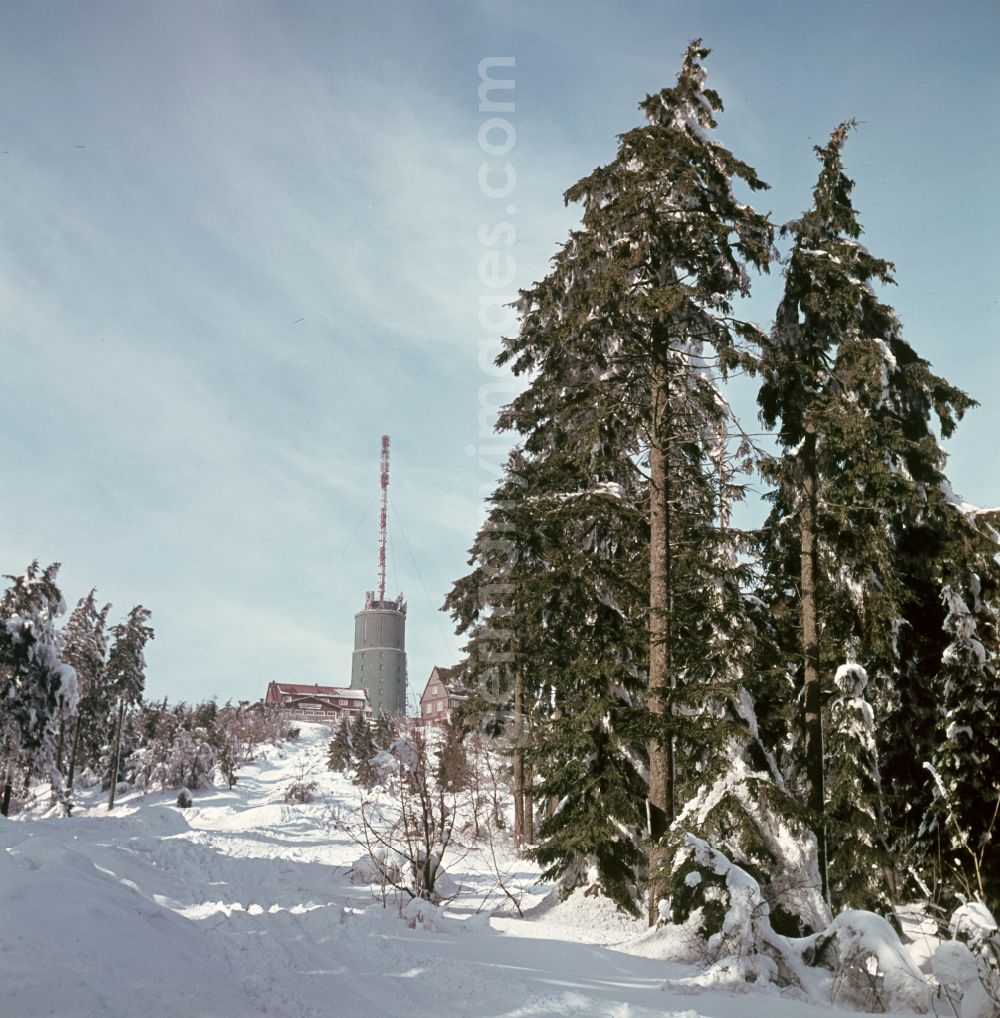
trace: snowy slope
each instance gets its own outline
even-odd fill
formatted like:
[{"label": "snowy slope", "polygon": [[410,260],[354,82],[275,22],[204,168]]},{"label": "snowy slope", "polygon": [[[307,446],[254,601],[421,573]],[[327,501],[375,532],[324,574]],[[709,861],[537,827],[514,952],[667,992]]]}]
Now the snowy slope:
[{"label": "snowy slope", "polygon": [[[435,930],[409,929],[391,909],[384,909],[367,887],[351,886],[346,871],[360,851],[330,823],[331,811],[357,808],[356,789],[323,768],[326,729],[306,724],[300,742],[266,750],[265,758],[241,771],[237,788],[195,793],[195,807],[182,812],[168,795],[129,796],[109,815],[98,802],[70,818],[0,820],[0,1013],[7,1018],[62,1016],[69,1018],[250,1018],[254,1016],[371,1018],[581,1016],[719,1018],[808,1018],[829,1012],[824,1008],[764,992],[680,994],[663,983],[694,971],[659,960],[642,927],[592,898],[579,897],[521,918],[475,913],[485,897],[490,908],[501,903],[483,866],[468,855],[450,871],[466,889]],[[319,783],[321,801],[306,805],[284,805],[284,790],[304,776]],[[520,863],[514,880],[526,889],[525,905],[539,901],[544,893],[529,866]]]}]

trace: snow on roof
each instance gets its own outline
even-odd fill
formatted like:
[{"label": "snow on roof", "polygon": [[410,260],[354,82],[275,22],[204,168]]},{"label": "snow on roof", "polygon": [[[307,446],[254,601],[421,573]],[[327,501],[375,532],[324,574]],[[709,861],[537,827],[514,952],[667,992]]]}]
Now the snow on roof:
[{"label": "snow on roof", "polygon": [[334,696],[342,698],[361,699],[366,698],[367,694],[364,689],[328,686],[315,684],[302,684],[278,682],[271,683],[279,693],[297,696],[310,695],[319,695]]},{"label": "snow on roof", "polygon": [[440,682],[450,696],[463,697],[468,697],[468,691],[463,684],[464,663],[448,667],[434,666],[428,679],[421,701],[435,681]]}]

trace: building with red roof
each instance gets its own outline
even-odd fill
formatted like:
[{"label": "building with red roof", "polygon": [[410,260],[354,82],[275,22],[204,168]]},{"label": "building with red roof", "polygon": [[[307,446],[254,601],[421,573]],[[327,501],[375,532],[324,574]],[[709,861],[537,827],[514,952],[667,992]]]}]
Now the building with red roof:
[{"label": "building with red roof", "polygon": [[312,720],[322,722],[331,722],[346,716],[353,717],[360,713],[370,716],[371,708],[367,691],[363,689],[337,687],[313,684],[288,683],[272,681],[268,686],[264,701],[265,708],[282,708],[290,717],[300,720]]}]

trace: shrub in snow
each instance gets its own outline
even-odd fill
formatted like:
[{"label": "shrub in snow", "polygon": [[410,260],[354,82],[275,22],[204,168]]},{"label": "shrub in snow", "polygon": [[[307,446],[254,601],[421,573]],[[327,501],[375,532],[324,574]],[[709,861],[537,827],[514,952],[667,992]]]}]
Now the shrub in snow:
[{"label": "shrub in snow", "polygon": [[419,927],[428,931],[435,931],[442,920],[442,914],[439,906],[420,898],[411,898],[400,910],[400,916],[411,930]]},{"label": "shrub in snow", "polygon": [[393,892],[401,902],[414,897],[437,903],[455,896],[459,888],[446,875],[442,864],[455,822],[455,805],[430,779],[425,741],[418,735],[412,743],[416,754],[410,770],[398,781],[393,783],[391,796],[377,801],[363,801],[359,810],[347,819],[337,819],[338,826],[366,851],[369,862],[358,862],[352,869],[352,879],[380,885],[383,901]]},{"label": "shrub in snow", "polygon": [[[830,919],[821,895],[814,835],[793,817],[794,804],[784,788],[769,773],[753,770],[743,755],[734,757],[728,773],[702,788],[685,806],[673,829],[674,861],[669,880],[672,923],[685,923],[694,908],[704,908],[707,932],[714,933],[726,909],[719,903],[705,897],[714,881],[708,873],[704,886],[688,884],[691,868],[678,865],[678,860],[690,857],[689,832],[709,844],[756,880],[763,899],[768,903],[770,927],[785,935],[800,935],[822,929]],[[715,884],[725,883],[716,875]]]},{"label": "shrub in snow", "polygon": [[176,802],[177,806],[183,809],[186,809],[192,807],[193,801],[189,792],[186,788],[182,788],[178,794]]},{"label": "shrub in snow", "polygon": [[995,1012],[986,1006],[989,1000],[979,979],[977,959],[967,945],[959,941],[949,940],[938,945],[932,958],[932,972],[938,985],[937,996],[944,999],[958,1018],[991,1018]]},{"label": "shrub in snow", "polygon": [[402,773],[408,772],[414,766],[417,756],[413,743],[406,739],[390,739],[398,730],[398,721],[381,716],[373,728],[362,714],[349,724],[345,718],[328,745],[327,765],[330,770],[344,772],[353,766],[355,773],[354,783],[366,789],[383,786]]},{"label": "shrub in snow", "polygon": [[296,781],[285,791],[284,802],[290,804],[306,804],[312,802],[314,797],[314,793],[318,786],[316,782]]},{"label": "shrub in snow", "polygon": [[749,873],[701,839],[688,834],[673,861],[673,894],[669,903],[661,907],[661,914],[703,939],[710,969],[699,981],[742,983],[775,983],[779,985],[797,985],[799,981],[795,974],[787,940],[774,932],[769,921],[770,907],[762,896],[759,884]]},{"label": "shrub in snow", "polygon": [[411,775],[418,770],[426,753],[426,745],[418,744],[423,742],[422,736],[418,736],[417,740],[405,738],[400,738],[393,741],[389,748],[392,757],[397,761],[399,770]]},{"label": "shrub in snow", "polygon": [[392,753],[386,750],[379,750],[371,759],[370,763],[376,772],[378,784],[383,785],[398,774],[400,769],[400,762]]},{"label": "shrub in snow", "polygon": [[401,881],[405,859],[402,854],[385,846],[373,846],[371,850],[364,853],[351,866],[348,876],[351,883],[357,885],[366,885],[395,886]]},{"label": "shrub in snow", "polygon": [[932,959],[933,974],[939,986],[939,994],[949,1001],[958,1018],[996,1018],[1000,1013],[1000,937],[997,924],[990,912],[982,902],[973,902],[962,905],[952,916],[950,930],[954,939],[940,943]]},{"label": "shrub in snow", "polygon": [[102,780],[89,766],[75,776],[75,786],[84,789],[93,789],[101,786]]},{"label": "shrub in snow", "polygon": [[[124,769],[137,788],[145,791],[160,788],[203,788],[213,785],[217,765],[221,763],[230,785],[235,784],[235,767],[250,749],[238,740],[233,707],[218,710],[213,701],[191,707],[183,702],[169,708],[165,702],[143,704],[123,740]],[[249,726],[243,735],[249,735]]]},{"label": "shrub in snow", "polygon": [[901,1011],[926,1012],[930,1005],[930,989],[889,922],[881,916],[863,910],[845,910],[836,916],[826,930],[797,942],[803,961],[810,966],[827,970],[831,974],[820,982],[818,993],[843,1006],[872,1012]]},{"label": "shrub in snow", "polygon": [[347,875],[352,884],[375,886],[384,900],[394,891],[401,904],[413,900],[437,903],[449,900],[458,894],[459,887],[445,871],[439,861],[433,860],[434,870],[431,883],[428,887],[420,860],[411,859],[405,851],[400,851],[385,845],[375,845],[354,861]]}]

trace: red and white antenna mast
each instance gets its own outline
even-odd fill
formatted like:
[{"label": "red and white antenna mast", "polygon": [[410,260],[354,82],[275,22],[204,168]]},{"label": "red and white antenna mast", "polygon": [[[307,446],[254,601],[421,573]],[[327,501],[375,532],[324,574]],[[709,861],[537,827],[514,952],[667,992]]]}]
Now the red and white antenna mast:
[{"label": "red and white antenna mast", "polygon": [[387,496],[389,473],[389,436],[383,434],[381,442],[381,476],[380,480],[381,490],[378,574],[378,602],[384,601],[385,593],[386,563],[387,513]]}]

